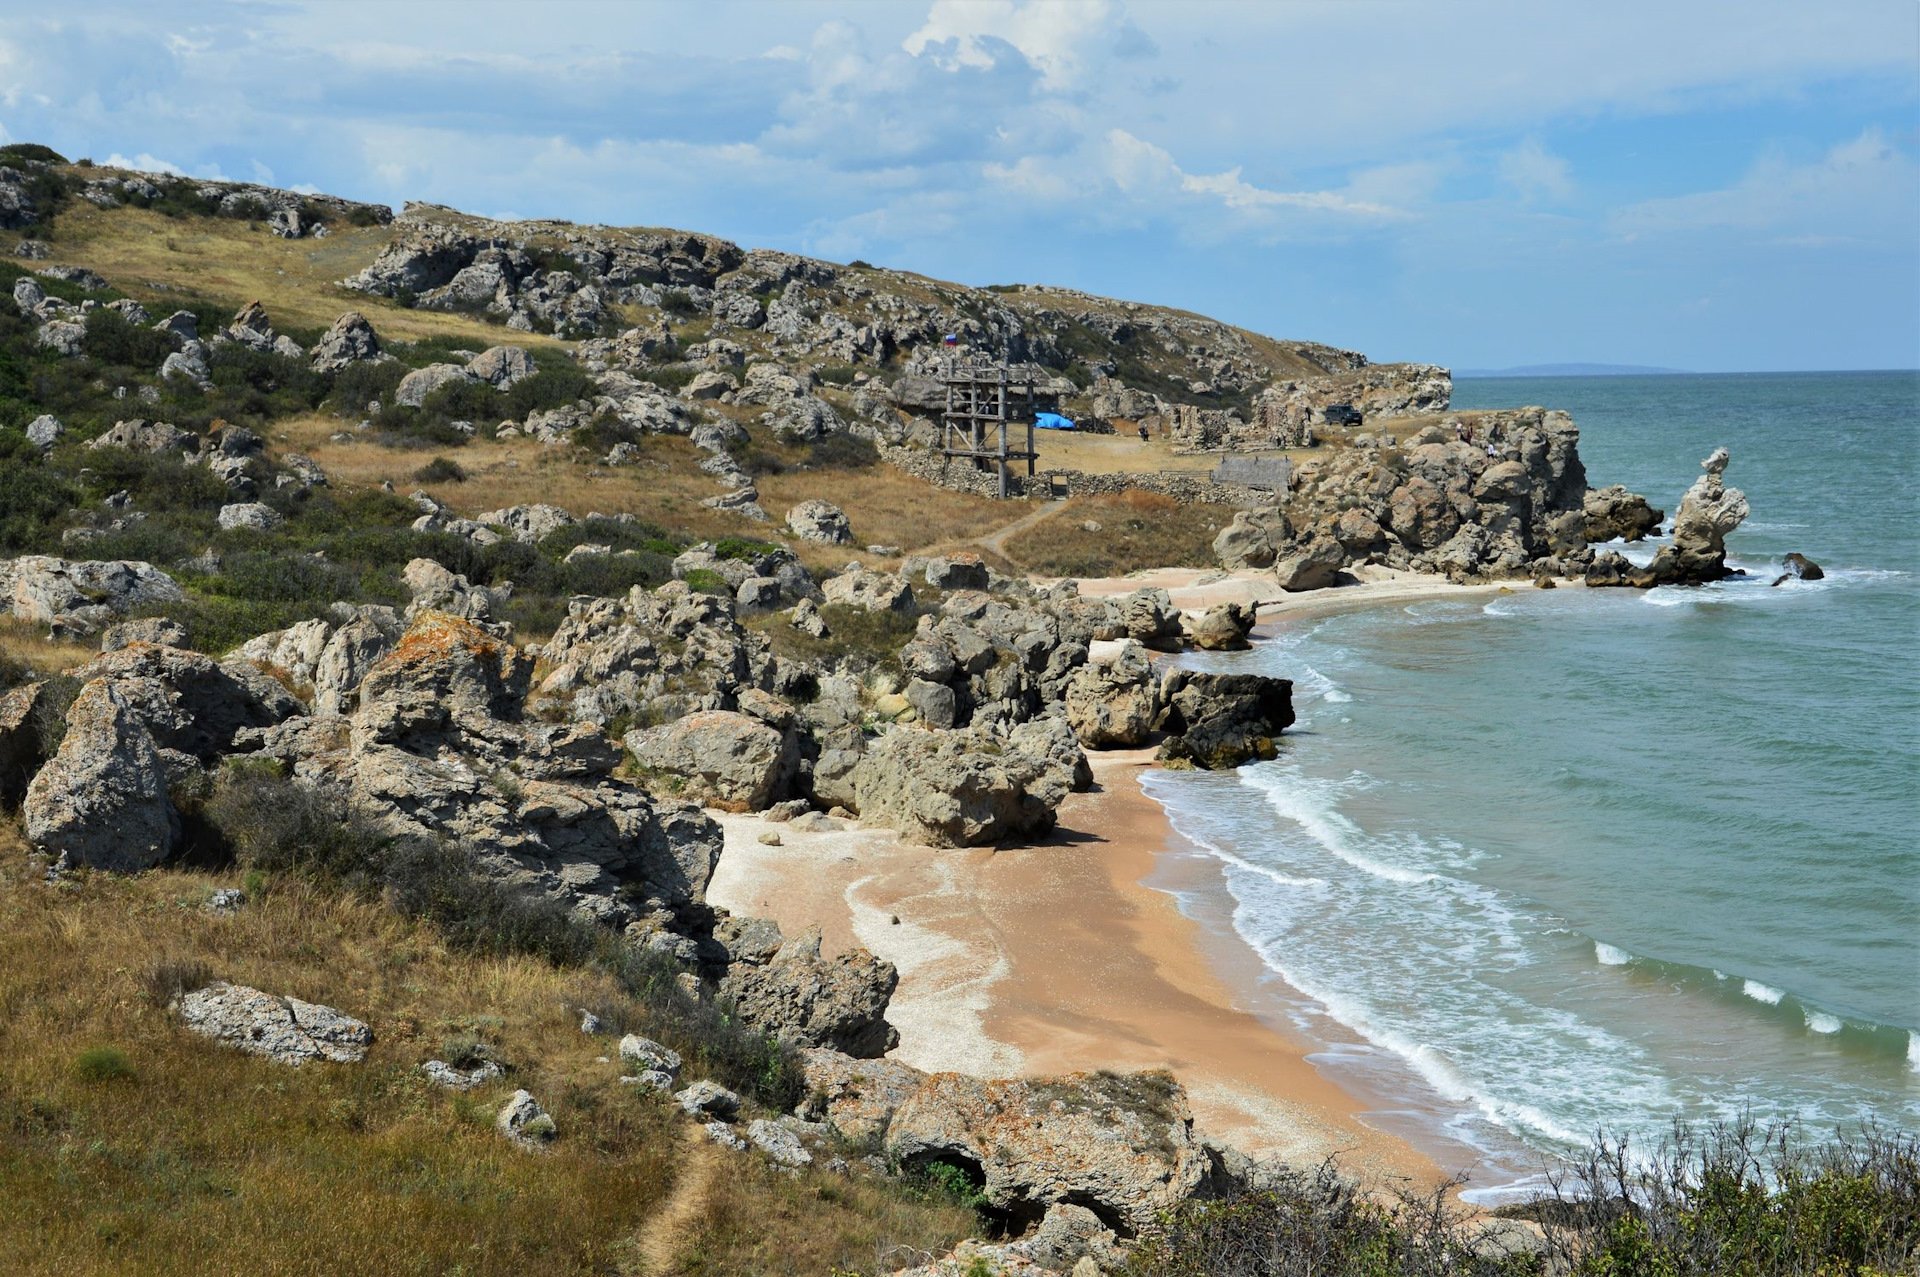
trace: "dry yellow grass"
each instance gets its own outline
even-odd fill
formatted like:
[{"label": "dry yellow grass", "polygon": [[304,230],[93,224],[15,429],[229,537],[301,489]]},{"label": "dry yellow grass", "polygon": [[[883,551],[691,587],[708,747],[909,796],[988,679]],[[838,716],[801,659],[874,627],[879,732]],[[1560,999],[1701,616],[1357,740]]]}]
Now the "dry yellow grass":
[{"label": "dry yellow grass", "polygon": [[1113,496],[1081,497],[1066,501],[1046,517],[1006,539],[1005,555],[1024,570],[1047,576],[1114,576],[1155,567],[1213,567],[1212,539],[1232,516],[1231,508],[1218,506],[1184,505],[1161,494],[1135,491]]},{"label": "dry yellow grass", "polygon": [[[688,1133],[667,1100],[619,1086],[606,1041],[579,1034],[576,1006],[607,993],[589,976],[526,959],[483,959],[448,951],[432,933],[371,903],[334,898],[295,883],[273,882],[234,917],[211,917],[199,906],[226,877],[171,871],[46,883],[10,821],[0,821],[0,1189],[10,1217],[0,1236],[0,1270],[10,1274],[193,1273],[640,1273],[651,1269],[638,1243],[673,1196]],[[368,1022],[377,1038],[365,1064],[290,1068],[218,1047],[181,1030],[146,992],[146,975],[157,958],[206,963],[217,976],[333,1005]],[[813,1212],[807,1242],[840,1263],[867,1256],[877,1215],[913,1244],[949,1243],[964,1227],[949,1208],[924,1207],[882,1183],[851,1184],[819,1174],[767,1189],[764,1213],[773,1218],[795,1199],[870,1201],[874,1208]],[[462,1097],[430,1087],[414,1071],[451,1036],[479,1034],[517,1067],[508,1080]],[[491,1128],[491,1113],[516,1085],[530,1089],[552,1113],[561,1135],[545,1156],[516,1153]],[[758,1196],[749,1158],[731,1156],[684,1217],[705,1218],[707,1191]],[[712,1273],[760,1271],[744,1262],[699,1268]]]},{"label": "dry yellow grass", "polygon": [[[321,239],[284,240],[272,235],[260,224],[208,217],[174,218],[153,211],[127,208],[102,210],[77,200],[61,213],[51,242],[53,261],[92,268],[122,291],[152,306],[167,307],[169,295],[195,294],[239,306],[260,299],[277,326],[326,327],[347,309],[363,312],[383,339],[405,341],[445,335],[470,339],[480,348],[504,340],[505,329],[472,317],[403,308],[387,299],[346,290],[338,282],[370,264],[394,234],[390,228],[341,226]],[[531,347],[556,344],[554,338],[529,333],[513,333],[514,343]]]},{"label": "dry yellow grass", "polygon": [[62,673],[84,664],[98,654],[97,645],[48,638],[42,625],[31,624],[8,617],[0,617],[0,656],[28,667],[42,675]]}]

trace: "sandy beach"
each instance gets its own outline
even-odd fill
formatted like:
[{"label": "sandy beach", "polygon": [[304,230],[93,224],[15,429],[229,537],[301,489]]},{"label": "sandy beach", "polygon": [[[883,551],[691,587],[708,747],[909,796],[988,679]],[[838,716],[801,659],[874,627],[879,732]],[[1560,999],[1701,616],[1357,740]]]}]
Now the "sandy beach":
[{"label": "sandy beach", "polygon": [[[1289,1030],[1272,1008],[1248,1004],[1240,969],[1255,961],[1226,936],[1182,914],[1172,894],[1144,884],[1181,844],[1160,806],[1140,787],[1152,750],[1091,752],[1096,787],[1065,801],[1055,834],[1038,844],[963,851],[912,846],[890,830],[862,827],[804,833],[755,815],[716,814],[727,844],[707,897],[717,906],[776,919],[789,935],[817,925],[829,953],[856,944],[897,965],[901,978],[888,1015],[902,1035],[895,1057],[921,1068],[993,1075],[1168,1067],[1188,1086],[1201,1132],[1263,1156],[1310,1163],[1335,1152],[1352,1172],[1427,1184],[1453,1171],[1389,1132],[1393,1120],[1323,1074],[1309,1057],[1318,1046]],[[1527,585],[1455,586],[1433,577],[1393,573],[1334,591],[1285,596],[1255,574],[1174,570],[1081,584],[1087,594],[1122,593],[1148,585],[1166,588],[1182,608],[1205,608],[1231,599],[1259,604],[1261,622],[1435,598],[1484,596]],[[779,846],[759,841],[773,831]]]}]

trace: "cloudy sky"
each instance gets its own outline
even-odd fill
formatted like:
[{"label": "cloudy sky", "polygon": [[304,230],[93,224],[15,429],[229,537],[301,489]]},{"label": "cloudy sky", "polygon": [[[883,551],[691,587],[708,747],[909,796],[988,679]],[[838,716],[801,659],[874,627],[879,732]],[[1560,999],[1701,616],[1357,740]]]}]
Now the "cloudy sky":
[{"label": "cloudy sky", "polygon": [[839,260],[860,258],[975,284],[1036,280],[1191,308],[1268,332],[1467,368],[1579,360],[1726,370],[1920,365],[1920,6],[1909,0],[1576,3],[1353,0],[917,0],[899,3],[635,3],[205,0],[189,5],[0,2],[0,140],[40,140],[67,154],[390,201],[428,200],[489,214],[682,227]]}]

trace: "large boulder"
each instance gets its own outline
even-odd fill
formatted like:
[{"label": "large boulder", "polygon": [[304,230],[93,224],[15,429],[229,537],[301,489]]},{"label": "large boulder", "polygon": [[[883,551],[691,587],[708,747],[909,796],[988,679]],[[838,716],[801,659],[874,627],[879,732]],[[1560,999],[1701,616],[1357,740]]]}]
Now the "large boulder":
[{"label": "large boulder", "polygon": [[1201,1190],[1211,1162],[1203,1145],[1195,1139],[1186,1094],[1169,1073],[1151,1072],[1128,1075],[1106,1073],[991,1081],[950,1073],[934,1074],[895,1110],[885,1131],[886,1154],[910,1171],[942,1164],[955,1167],[977,1182],[988,1206],[1007,1217],[1013,1232],[1035,1228],[1055,1204],[1072,1203],[1088,1209],[1106,1226],[1125,1238],[1140,1235],[1161,1215]]},{"label": "large boulder", "polygon": [[1276,561],[1275,576],[1280,587],[1289,592],[1301,592],[1331,587],[1337,584],[1340,573],[1347,560],[1347,553],[1338,540],[1329,535],[1315,533],[1303,543],[1297,544]]},{"label": "large boulder", "polygon": [[180,996],[171,1008],[189,1030],[236,1049],[296,1067],[312,1060],[353,1063],[364,1059],[373,1037],[367,1025],[330,1007],[267,993],[254,988],[218,982]]},{"label": "large boulder", "polygon": [[1180,615],[1166,589],[1144,588],[1121,598],[1117,603],[1119,622],[1126,636],[1149,647],[1164,650],[1178,650],[1182,634]]},{"label": "large boulder", "polygon": [[1227,601],[1197,616],[1183,619],[1188,641],[1202,650],[1243,650],[1249,647],[1248,637],[1257,621],[1256,609],[1251,605]]},{"label": "large boulder", "polygon": [[1146,651],[1136,642],[1128,640],[1110,660],[1088,663],[1075,671],[1066,688],[1065,705],[1068,720],[1083,746],[1093,749],[1130,748],[1146,744],[1158,712],[1158,688]]},{"label": "large boulder", "polygon": [[350,311],[340,316],[309,352],[311,365],[314,371],[321,373],[337,373],[356,362],[380,360],[387,358],[369,321],[359,311]]},{"label": "large boulder", "polygon": [[420,407],[427,397],[444,386],[454,384],[480,384],[480,379],[460,365],[440,363],[426,366],[409,373],[399,382],[394,395],[396,403],[405,406]]},{"label": "large boulder", "polygon": [[927,1081],[927,1074],[895,1059],[860,1059],[834,1050],[812,1049],[802,1052],[802,1065],[807,1094],[798,1112],[808,1120],[826,1123],[850,1143],[865,1145],[882,1138],[896,1110]]},{"label": "large boulder", "polygon": [[718,988],[748,1022],[782,1039],[802,1046],[825,1048],[858,1058],[879,1057],[898,1044],[898,1033],[883,1017],[898,980],[895,966],[857,948],[824,960],[818,928],[782,943],[769,955],[763,945],[728,943],[731,934],[724,924],[715,937],[728,947],[731,959]]},{"label": "large boulder", "polygon": [[786,517],[786,525],[791,532],[802,539],[825,544],[851,544],[854,538],[847,517],[840,508],[825,501],[816,499],[802,502],[790,510]]},{"label": "large boulder", "polygon": [[89,630],[141,605],[179,602],[185,595],[172,579],[149,563],[138,561],[72,561],[42,556],[26,556],[9,561],[0,560],[0,608],[19,620],[39,624],[67,624]]},{"label": "large boulder", "polygon": [[865,819],[893,827],[908,837],[935,847],[979,846],[1046,832],[1056,823],[1058,802],[1073,788],[1073,777],[1061,775],[1054,763],[1013,747],[1009,741],[982,730],[931,731],[908,727],[891,730],[868,747],[850,773],[852,807]]},{"label": "large boulder", "polygon": [[1229,570],[1260,569],[1271,566],[1276,560],[1275,524],[1279,517],[1277,511],[1253,511],[1243,510],[1235,513],[1233,521],[1217,535],[1212,544],[1213,551],[1221,566]]},{"label": "large boulder", "polygon": [[1276,756],[1275,740],[1294,720],[1290,681],[1257,674],[1227,674],[1178,669],[1169,672],[1161,687],[1162,716],[1160,726],[1170,734],[1159,750],[1161,759],[1183,761],[1204,769],[1225,769]]},{"label": "large boulder", "polygon": [[0,804],[12,805],[20,801],[30,780],[45,760],[36,710],[45,691],[45,684],[32,681],[0,694]]},{"label": "large boulder", "polygon": [[489,348],[473,358],[467,365],[467,372],[499,389],[507,389],[517,382],[533,375],[538,369],[529,353],[518,346],[502,345]]},{"label": "large boulder", "polygon": [[1602,543],[1616,540],[1637,542],[1658,529],[1664,517],[1664,513],[1651,507],[1645,497],[1631,492],[1622,485],[1613,485],[1602,489],[1588,490],[1583,501],[1583,536],[1589,543]]},{"label": "large boulder", "polygon": [[185,456],[196,454],[201,446],[198,437],[169,423],[129,418],[118,422],[86,445],[89,449],[120,448],[135,452],[156,453],[175,452]]},{"label": "large boulder", "polygon": [[787,734],[737,711],[697,712],[655,728],[628,732],[624,742],[640,768],[669,775],[681,789],[681,796],[704,805],[737,812],[762,810],[785,797],[797,764],[797,752]]},{"label": "large boulder", "polygon": [[36,850],[55,858],[59,867],[134,872],[162,863],[174,850],[180,833],[180,819],[169,794],[170,772],[182,770],[177,761],[171,769],[128,696],[110,679],[87,682],[67,710],[67,730],[56,755],[39,770],[27,787],[23,808],[27,837]]}]

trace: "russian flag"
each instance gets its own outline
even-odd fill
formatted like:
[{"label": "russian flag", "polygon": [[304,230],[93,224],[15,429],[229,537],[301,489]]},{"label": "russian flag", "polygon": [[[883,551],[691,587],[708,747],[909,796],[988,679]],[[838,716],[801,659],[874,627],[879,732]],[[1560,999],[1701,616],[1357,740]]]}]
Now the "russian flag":
[{"label": "russian flag", "polygon": [[943,344],[947,346],[957,346],[959,341],[957,334],[948,334],[943,337]]}]

